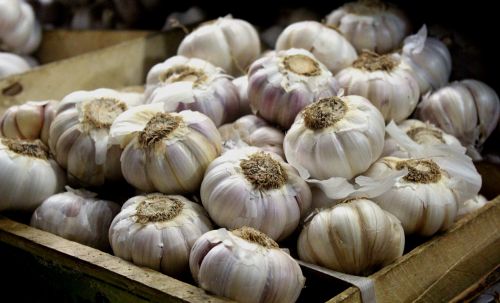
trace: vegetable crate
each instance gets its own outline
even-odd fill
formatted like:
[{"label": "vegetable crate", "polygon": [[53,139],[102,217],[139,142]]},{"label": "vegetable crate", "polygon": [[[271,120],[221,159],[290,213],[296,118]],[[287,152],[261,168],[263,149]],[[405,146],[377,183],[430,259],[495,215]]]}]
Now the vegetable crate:
[{"label": "vegetable crate", "polygon": [[[11,289],[14,297],[9,298],[20,302],[25,300],[115,302],[230,302],[225,298],[216,297],[195,286],[192,280],[180,281],[155,271],[137,266],[106,253],[30,227],[20,222],[26,222],[22,215],[9,214],[0,217],[0,252],[2,273],[6,279],[3,289]],[[483,178],[483,195],[493,200],[480,210],[461,219],[448,231],[428,239],[408,238],[405,254],[394,263],[382,269],[369,277],[373,284],[374,296],[377,302],[438,302],[451,300],[496,268],[500,262],[500,190],[497,185],[500,180],[500,167],[487,163],[478,163],[477,167]],[[184,33],[178,29],[148,36],[137,32],[138,38],[106,48],[43,66],[25,74],[10,77],[0,81],[0,114],[9,106],[32,100],[58,99],[75,90],[87,90],[101,87],[118,88],[142,84],[150,67],[175,53]],[[360,289],[332,276],[328,270],[320,270],[305,264],[301,266],[307,283],[299,299],[300,302],[362,302]],[[48,61],[66,57],[66,53],[48,52],[43,45],[39,54]],[[60,32],[45,41],[45,45],[55,44],[68,33]],[[107,45],[108,38],[104,38],[99,47]],[[78,40],[73,40],[73,48],[78,50]],[[92,33],[80,33],[84,36],[94,37]]]}]

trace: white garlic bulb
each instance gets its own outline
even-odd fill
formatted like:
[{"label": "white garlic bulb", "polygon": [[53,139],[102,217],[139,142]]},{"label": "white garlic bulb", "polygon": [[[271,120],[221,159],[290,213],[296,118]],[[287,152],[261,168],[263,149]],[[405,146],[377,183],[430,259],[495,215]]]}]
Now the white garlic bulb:
[{"label": "white garlic bulb", "polygon": [[249,23],[240,19],[234,19],[230,16],[226,16],[203,24],[185,37],[179,46],[178,51],[178,55],[203,59],[217,66],[222,68],[228,73],[234,76],[244,74],[249,65],[259,56],[261,48],[258,34],[254,27]]},{"label": "white garlic bulb", "polygon": [[475,80],[464,80],[462,81],[454,82],[430,94],[424,96],[416,112],[418,118],[423,121],[429,121],[442,129],[446,132],[458,138],[463,145],[467,147],[468,153],[474,159],[481,159],[479,152],[483,144],[496,127],[500,117],[500,100],[496,92],[487,85],[482,82]]},{"label": "white garlic bulb", "polygon": [[[398,124],[398,127],[404,132],[416,143],[422,145],[428,145],[445,144],[462,150],[462,146],[459,140],[451,135],[447,134],[437,127],[430,123],[414,119],[407,119]],[[382,156],[392,156],[405,158],[409,157],[409,153],[401,146],[397,142],[397,141],[389,136],[385,141]]]},{"label": "white garlic bulb", "polygon": [[44,230],[70,240],[89,246],[106,251],[110,248],[108,233],[110,225],[116,214],[120,211],[120,207],[117,203],[96,198],[97,194],[82,189],[76,190],[66,187],[67,192],[56,194],[46,199],[35,211],[32,216],[30,225],[36,228]]},{"label": "white garlic bulb", "polygon": [[300,48],[308,50],[334,74],[342,69],[351,65],[353,61],[358,57],[355,49],[345,37],[334,29],[315,21],[304,21],[291,24],[279,36],[276,43],[276,50],[284,50],[292,48]]},{"label": "white garlic bulb", "polygon": [[0,0],[0,37],[7,31],[12,29],[16,24],[21,15],[21,8],[19,4],[20,0]]},{"label": "white garlic bulb", "polygon": [[358,52],[365,50],[373,51],[379,53],[387,53],[394,50],[399,47],[405,36],[407,36],[410,30],[410,24],[403,12],[393,6],[384,3],[380,1],[375,0],[373,1],[360,1],[347,3],[330,13],[326,18],[326,25],[337,27],[352,44]]},{"label": "white garlic bulb", "polygon": [[236,87],[238,92],[240,104],[239,109],[240,107],[239,117],[241,117],[248,114],[251,114],[251,110],[250,103],[248,97],[248,77],[249,76],[245,75],[234,79],[232,82]]},{"label": "white garlic bulb", "polygon": [[488,203],[488,201],[485,197],[481,195],[478,195],[473,198],[470,199],[459,205],[459,208],[456,220],[458,220],[471,213],[481,208]]},{"label": "white garlic bulb", "polygon": [[276,241],[286,238],[297,228],[300,219],[309,209],[311,202],[311,195],[309,187],[293,168],[274,153],[265,152],[255,147],[249,147],[228,151],[211,163],[206,172],[200,190],[200,194],[203,205],[214,222],[219,226],[232,229],[247,226],[260,230]]},{"label": "white garlic bulb", "polygon": [[396,217],[385,211],[372,201],[362,198],[342,202],[331,208],[322,210],[315,214],[306,224],[299,237],[297,246],[299,256],[301,260],[323,266],[336,271],[356,275],[367,275],[391,263],[403,254],[405,237],[401,223]]},{"label": "white garlic bulb", "polygon": [[104,184],[106,180],[111,181],[117,181],[123,179],[120,167],[120,155],[122,151],[119,146],[108,144],[110,127],[115,118],[130,107],[143,103],[142,95],[135,93],[124,93],[109,89],[98,89],[93,91],[78,91],[70,94],[63,98],[58,106],[56,115],[50,127],[49,140],[49,146],[59,164],[67,170],[70,181],[87,186],[98,186]]},{"label": "white garlic bulb", "polygon": [[333,177],[341,177],[350,179],[366,170],[374,162],[380,157],[383,148],[385,128],[384,120],[379,111],[365,98],[358,96],[346,96],[342,97],[331,97],[318,100],[301,111],[291,128],[285,135],[284,144],[285,155],[289,163],[298,169],[303,166],[312,178],[323,180]]},{"label": "white garlic bulb", "polygon": [[425,24],[417,34],[405,38],[402,53],[402,59],[409,68],[410,71],[419,84],[420,92],[422,95],[430,90],[435,90],[447,84],[451,73],[452,64],[450,52],[445,44],[436,38],[427,37],[427,30]]},{"label": "white garlic bulb", "polygon": [[30,64],[23,58],[17,55],[9,53],[0,52],[0,79],[11,75],[18,74],[22,73],[31,69]]},{"label": "white garlic bulb", "polygon": [[341,87],[345,89],[345,93],[351,95],[359,95],[364,97],[371,101],[381,112],[386,122],[393,120],[397,122],[401,121],[410,116],[417,105],[420,94],[418,83],[401,60],[399,56],[394,54],[388,55],[378,55],[374,53],[367,52],[363,52],[351,67],[342,70],[336,76]]},{"label": "white garlic bulb", "polygon": [[227,150],[241,147],[250,146],[258,147],[265,151],[273,152],[284,158],[283,146],[284,134],[282,131],[271,126],[264,120],[254,115],[247,115],[242,117],[230,124],[223,125],[218,129],[221,135],[223,143],[223,147]]},{"label": "white garlic bulb", "polygon": [[[0,2],[0,27],[0,49],[22,54],[28,54],[34,51],[39,45],[41,41],[41,27],[37,20],[32,8],[29,4],[23,1],[14,1],[4,0]],[[1,19],[5,18],[5,22]],[[7,17],[7,14],[12,14]]]},{"label": "white garlic bulb", "polygon": [[28,140],[40,139],[47,145],[48,141],[50,126],[55,116],[58,103],[57,101],[52,100],[50,101],[31,101],[21,105],[16,105],[7,109],[0,119],[0,135],[9,138],[30,139]]},{"label": "white garlic bulb", "polygon": [[16,139],[0,138],[0,190],[1,194],[0,203],[0,211],[5,210],[15,210],[32,211],[42,203],[46,198],[63,190],[66,181],[63,170],[59,166],[51,157],[47,146],[39,140],[31,141]]},{"label": "white garlic bulb", "polygon": [[189,272],[189,256],[191,248],[197,239],[205,233],[212,229],[212,225],[204,209],[199,205],[179,195],[167,195],[155,193],[132,197],[124,204],[119,214],[114,218],[109,230],[109,238],[113,252],[117,256],[140,266],[145,266],[172,276],[179,276]]},{"label": "white garlic bulb", "polygon": [[192,275],[200,287],[217,295],[226,297],[244,303],[256,303],[260,302],[273,303],[291,303],[296,301],[300,294],[305,282],[300,266],[291,256],[279,249],[278,244],[261,232],[248,227],[244,227],[230,232],[223,228],[205,233],[196,242],[192,248],[189,263]]},{"label": "white garlic bulb", "polygon": [[220,134],[211,119],[200,113],[187,110],[179,113],[166,113],[162,104],[157,103],[138,106],[127,111],[118,117],[113,124],[110,131],[112,143],[116,143],[125,148],[121,157],[121,166],[124,177],[130,184],[139,189],[147,192],[158,191],[169,194],[189,193],[197,191],[202,181],[205,170],[208,166],[222,151],[222,144]]},{"label": "white garlic bulb", "polygon": [[231,81],[229,76],[223,73],[221,69],[214,66],[208,62],[197,58],[190,59],[182,56],[175,56],[168,59],[164,62],[156,65],[150,70],[147,77],[146,92],[147,99],[146,103],[155,103],[160,102],[164,103],[166,112],[181,111],[187,109],[200,112],[211,118],[217,126],[233,121],[239,117],[240,109],[240,103],[237,89]]},{"label": "white garlic bulb", "polygon": [[338,83],[330,71],[309,52],[302,49],[290,49],[288,50],[280,51],[273,55],[263,57],[253,63],[250,68],[249,74],[248,95],[252,109],[255,113],[271,123],[277,124],[287,130],[292,124],[296,116],[303,108],[317,99],[336,95],[339,89]]}]

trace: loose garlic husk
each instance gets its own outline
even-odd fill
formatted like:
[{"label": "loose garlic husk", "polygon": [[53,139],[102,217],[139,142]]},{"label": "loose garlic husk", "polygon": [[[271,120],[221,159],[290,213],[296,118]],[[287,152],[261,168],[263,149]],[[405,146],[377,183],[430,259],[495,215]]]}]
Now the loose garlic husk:
[{"label": "loose garlic husk", "polygon": [[340,203],[333,207],[319,211],[306,224],[299,237],[297,246],[299,256],[301,260],[323,266],[336,271],[356,275],[367,275],[391,263],[403,254],[405,237],[401,222],[394,216],[370,200],[362,198],[357,198]]},{"label": "loose garlic husk", "polygon": [[175,56],[168,59],[164,62],[156,65],[150,70],[147,77],[146,92],[147,103],[155,103],[160,102],[164,103],[166,112],[181,111],[187,109],[200,112],[211,118],[217,126],[233,121],[239,117],[240,109],[240,103],[237,89],[231,81],[229,76],[208,62],[197,58],[190,59],[182,56]]},{"label": "loose garlic husk", "polygon": [[62,191],[66,181],[63,170],[59,166],[51,157],[49,153],[48,147],[39,140],[31,141],[16,139],[0,138],[0,211],[5,210],[13,210],[32,211],[42,203],[48,197]]},{"label": "loose garlic husk", "polygon": [[55,116],[58,102],[53,100],[51,101],[31,101],[24,104],[10,107],[7,110],[0,119],[0,135],[8,138],[29,139],[27,140],[41,139],[46,144],[48,144],[50,126]]},{"label": "loose garlic husk", "polygon": [[355,47],[358,52],[365,50],[373,51],[379,53],[387,53],[394,50],[399,47],[405,36],[407,36],[410,30],[410,24],[404,13],[395,7],[376,0],[372,0],[347,3],[330,13],[326,18],[326,24],[338,28],[351,43]]},{"label": "loose garlic husk", "polygon": [[124,204],[121,211],[114,219],[109,230],[109,239],[114,255],[140,266],[145,266],[172,276],[181,276],[189,272],[189,256],[191,248],[197,239],[205,233],[212,229],[212,225],[204,209],[199,205],[179,195],[167,195],[155,193],[132,197]]},{"label": "loose garlic husk", "polygon": [[430,90],[435,90],[447,84],[451,73],[452,64],[450,52],[445,44],[436,38],[427,37],[427,30],[425,24],[417,34],[405,38],[402,53],[402,60],[409,68],[409,70],[418,82],[421,96]]},{"label": "loose garlic husk", "polygon": [[284,143],[284,149],[287,160],[293,166],[300,170],[300,166],[306,169],[312,178],[323,180],[333,177],[339,177],[350,179],[366,170],[374,162],[378,159],[381,154],[384,143],[385,126],[383,118],[378,110],[365,98],[358,96],[346,96],[320,99],[302,110],[292,126],[285,136]]},{"label": "loose garlic husk", "polygon": [[[7,3],[0,3],[0,21],[8,14],[12,14],[2,22],[0,22],[0,49],[4,49],[10,51],[21,54],[28,54],[34,51],[39,45],[41,41],[41,27],[38,22],[31,6],[23,1],[15,1],[3,0]],[[4,14],[4,9],[6,10]]]},{"label": "loose garlic husk", "polygon": [[336,76],[341,87],[345,89],[346,94],[363,96],[372,102],[381,112],[386,122],[392,120],[399,122],[410,116],[417,105],[420,94],[419,85],[399,56],[394,54],[386,55],[380,55],[368,52],[363,52],[351,67],[342,70]]},{"label": "loose garlic husk", "polygon": [[485,197],[481,195],[478,195],[473,198],[470,199],[459,205],[459,208],[456,220],[458,220],[475,211],[481,208],[488,203],[488,201]]},{"label": "loose garlic husk", "polygon": [[309,187],[293,168],[274,153],[265,152],[256,147],[247,147],[228,151],[211,163],[206,172],[200,190],[200,194],[203,205],[214,222],[219,226],[233,229],[245,226],[253,227],[265,233],[274,240],[281,240],[287,237],[297,228],[300,219],[309,209],[311,202],[311,195]]},{"label": "loose garlic husk", "polygon": [[271,123],[275,123],[285,129],[290,127],[300,110],[317,99],[336,95],[339,89],[339,84],[330,71],[309,52],[302,49],[291,49],[280,51],[273,55],[263,57],[253,63],[249,72],[248,95],[253,112]]},{"label": "loose garlic husk", "polygon": [[92,91],[78,91],[70,94],[62,99],[57,109],[56,115],[50,127],[49,140],[49,146],[59,164],[66,169],[71,182],[87,186],[98,186],[103,184],[107,181],[118,181],[122,179],[122,173],[120,167],[120,155],[122,151],[119,146],[108,144],[110,127],[115,118],[130,107],[143,103],[142,95],[134,93],[124,93],[109,89],[99,89]]},{"label": "loose garlic husk", "polygon": [[248,114],[251,114],[251,110],[250,103],[248,97],[248,77],[249,76],[245,75],[234,79],[232,82],[236,87],[238,92],[240,104],[239,109],[240,107],[239,117],[241,117]]},{"label": "loose garlic husk", "polygon": [[284,29],[278,38],[276,44],[276,50],[284,50],[292,48],[300,48],[308,50],[334,74],[342,69],[351,65],[353,61],[358,57],[355,49],[345,37],[334,29],[315,21],[304,21],[302,22],[294,23]]},{"label": "loose garlic husk", "polygon": [[223,143],[223,147],[227,150],[241,147],[250,146],[258,147],[265,151],[274,152],[284,159],[283,145],[284,135],[282,131],[271,126],[264,120],[254,115],[247,115],[242,117],[230,124],[223,125],[218,129],[221,135]]},{"label": "loose garlic husk", "polygon": [[30,65],[24,58],[14,54],[8,53],[0,52],[0,79],[4,78],[8,76],[22,73],[27,71],[31,69]]},{"label": "loose garlic husk", "polygon": [[474,80],[462,80],[464,81],[455,82],[423,97],[422,101],[418,107],[416,114],[419,119],[423,121],[429,121],[442,129],[446,132],[458,138],[462,144],[466,147],[469,155],[475,160],[481,159],[479,152],[483,144],[496,127],[500,117],[500,101],[496,92],[487,85],[482,82]]},{"label": "loose garlic husk", "polygon": [[148,104],[133,108],[119,116],[112,125],[110,132],[112,143],[116,143],[125,148],[121,157],[121,165],[124,178],[133,186],[145,192],[158,191],[169,194],[191,193],[197,191],[202,181],[205,170],[208,166],[222,151],[222,144],[219,132],[211,119],[200,113],[187,110],[179,113],[166,113],[162,104]]},{"label": "loose garlic husk", "polygon": [[120,211],[120,207],[117,203],[96,198],[97,194],[82,189],[78,190],[66,187],[67,192],[56,194],[46,199],[35,211],[32,216],[30,225],[36,228],[44,230],[70,240],[105,251],[109,250],[110,246],[108,236],[109,228],[114,217]]},{"label": "loose garlic husk", "polygon": [[178,48],[178,55],[203,59],[223,69],[228,73],[234,76],[244,74],[249,65],[259,56],[261,49],[258,33],[250,23],[240,19],[234,19],[230,16],[226,16],[203,24],[185,37]]},{"label": "loose garlic husk", "polygon": [[192,275],[200,287],[217,295],[226,297],[244,303],[256,303],[260,302],[273,303],[291,303],[296,301],[300,294],[305,282],[300,266],[291,256],[279,249],[278,244],[264,234],[247,226],[230,232],[223,228],[205,233],[195,243],[191,251],[189,262]]},{"label": "loose garlic husk", "polygon": [[[458,139],[451,135],[447,134],[432,124],[427,122],[423,122],[419,120],[412,119],[408,119],[397,125],[404,132],[416,143],[420,145],[429,145],[444,144],[461,149],[462,145]],[[396,140],[390,137],[385,139],[384,148],[382,154],[383,157],[388,156],[402,157],[403,158],[409,157],[409,152],[399,145]]]}]

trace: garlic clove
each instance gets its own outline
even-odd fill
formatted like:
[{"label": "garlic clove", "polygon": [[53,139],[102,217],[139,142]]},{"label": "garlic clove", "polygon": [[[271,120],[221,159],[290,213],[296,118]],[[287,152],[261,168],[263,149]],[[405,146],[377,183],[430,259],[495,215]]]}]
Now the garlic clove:
[{"label": "garlic clove", "polygon": [[459,208],[456,220],[458,220],[471,213],[481,208],[486,205],[488,201],[485,197],[481,195],[478,195],[470,199],[459,205]]}]

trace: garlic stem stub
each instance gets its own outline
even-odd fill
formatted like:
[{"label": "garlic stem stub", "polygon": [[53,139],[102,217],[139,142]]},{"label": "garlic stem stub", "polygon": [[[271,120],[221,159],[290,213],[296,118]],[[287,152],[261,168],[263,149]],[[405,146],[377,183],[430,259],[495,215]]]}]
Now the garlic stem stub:
[{"label": "garlic stem stub", "polygon": [[188,109],[200,112],[210,117],[217,126],[233,121],[239,117],[242,110],[240,107],[239,93],[236,87],[232,82],[229,75],[225,74],[221,69],[214,66],[209,62],[195,58],[191,59],[181,56],[175,56],[168,59],[164,62],[156,65],[150,70],[147,77],[146,92],[146,103],[153,103],[162,102],[165,106],[166,112],[180,111]]},{"label": "garlic stem stub", "polygon": [[140,266],[145,266],[172,276],[181,276],[189,272],[189,256],[191,248],[197,239],[205,233],[212,229],[212,225],[204,209],[199,205],[179,195],[165,195],[160,192],[132,197],[124,204],[119,214],[114,218],[109,230],[109,238],[114,254],[119,257]]},{"label": "garlic stem stub", "polygon": [[260,230],[275,240],[282,240],[291,234],[298,226],[300,219],[309,210],[311,202],[311,195],[309,187],[293,168],[282,160],[278,155],[253,147],[248,147],[239,149],[229,150],[211,163],[205,174],[200,192],[202,203],[212,219],[217,225],[231,229],[247,226]]},{"label": "garlic stem stub", "polygon": [[30,141],[26,140],[4,138],[0,138],[0,191],[2,194],[0,198],[0,211],[8,210],[32,211],[37,207],[48,197],[62,191],[65,185],[66,181],[64,172],[51,156],[48,148],[44,143],[39,140]]},{"label": "garlic stem stub", "polygon": [[336,76],[341,87],[345,89],[345,94],[363,96],[372,102],[382,114],[386,122],[393,120],[398,123],[410,116],[416,107],[419,100],[420,92],[418,83],[409,71],[405,64],[401,59],[399,55],[394,54],[382,55],[366,51],[361,53],[357,60],[349,67],[340,71]]},{"label": "garlic stem stub", "polygon": [[285,28],[278,38],[276,44],[277,51],[295,48],[300,48],[308,50],[334,74],[344,68],[349,67],[357,57],[356,51],[349,41],[340,33],[335,29],[324,25],[315,21],[305,21],[292,24]]},{"label": "garlic stem stub", "polygon": [[49,146],[59,164],[67,170],[68,176],[72,183],[88,186],[97,186],[102,185],[107,181],[119,181],[123,179],[120,164],[120,156],[122,151],[119,146],[108,144],[109,136],[109,129],[112,123],[117,116],[131,107],[143,103],[142,94],[132,93],[124,93],[109,89],[98,89],[93,91],[79,91],[71,93],[62,99],[57,109],[56,115],[50,127]]},{"label": "garlic stem stub", "polygon": [[239,19],[234,19],[229,15],[227,16],[218,18],[217,20],[204,23],[197,28],[183,39],[178,49],[178,55],[193,58],[199,58],[207,61],[223,69],[230,75],[237,76],[245,74],[248,67],[260,54],[261,50],[260,42],[258,34],[254,27],[246,21]]},{"label": "garlic stem stub", "polygon": [[253,63],[249,71],[248,95],[253,112],[271,123],[277,124],[284,129],[288,129],[292,124],[296,116],[304,107],[321,98],[335,96],[339,89],[338,83],[330,71],[309,52],[302,49],[289,49],[261,58]]},{"label": "garlic stem stub", "polygon": [[358,52],[365,50],[373,51],[381,54],[388,53],[399,47],[405,36],[409,34],[411,25],[403,12],[395,7],[387,4],[381,1],[376,0],[374,1],[359,1],[346,3],[326,16],[326,25],[337,28],[348,39]]},{"label": "garlic stem stub", "polygon": [[311,218],[300,233],[297,246],[299,256],[301,260],[323,266],[336,271],[356,275],[368,275],[392,262],[403,254],[405,239],[404,231],[399,220],[370,200],[362,198],[345,201],[333,207],[321,210]]},{"label": "garlic stem stub", "polygon": [[285,155],[289,163],[297,169],[304,168],[312,178],[322,180],[328,179],[332,177],[339,177],[350,179],[366,170],[374,162],[378,159],[381,154],[384,142],[385,125],[382,115],[367,99],[359,96],[346,96],[342,97],[331,97],[318,100],[301,111],[291,128],[285,135],[284,144]]},{"label": "garlic stem stub", "polygon": [[230,232],[223,228],[205,233],[196,241],[191,251],[189,262],[191,272],[194,278],[202,288],[217,295],[226,297],[244,303],[255,303],[259,302],[274,303],[284,303],[295,302],[299,296],[305,282],[300,266],[291,256],[279,249],[278,244],[261,232],[249,227],[243,227]]},{"label": "garlic stem stub", "polygon": [[109,250],[110,246],[108,236],[109,227],[113,219],[120,210],[120,206],[114,202],[96,198],[97,194],[82,189],[76,190],[66,187],[67,192],[57,194],[49,197],[36,209],[32,216],[30,225],[34,227],[60,236],[69,240],[73,241],[105,251]]},{"label": "garlic stem stub", "polygon": [[216,127],[210,118],[200,113],[188,110],[177,113],[166,113],[162,104],[155,103],[139,106],[126,111],[115,120],[109,132],[113,142],[125,148],[121,157],[121,166],[125,180],[137,189],[147,192],[157,191],[168,194],[191,193],[198,190],[203,178],[204,173],[209,164],[222,153],[222,144],[220,135]]}]

